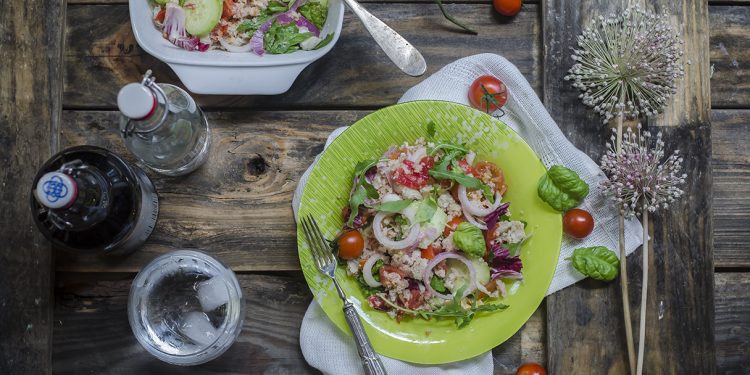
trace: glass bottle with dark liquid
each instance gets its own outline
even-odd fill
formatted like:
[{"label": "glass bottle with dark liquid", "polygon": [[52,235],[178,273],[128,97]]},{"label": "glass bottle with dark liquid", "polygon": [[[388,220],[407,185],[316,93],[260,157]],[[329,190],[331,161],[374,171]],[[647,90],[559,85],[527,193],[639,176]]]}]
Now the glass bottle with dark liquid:
[{"label": "glass bottle with dark liquid", "polygon": [[103,148],[92,146],[77,146],[65,150],[55,155],[43,165],[33,181],[31,199],[34,220],[41,231],[56,247],[73,252],[114,253],[122,254],[130,252],[142,246],[152,232],[158,216],[158,197],[152,182],[141,169],[128,163],[115,154]]}]

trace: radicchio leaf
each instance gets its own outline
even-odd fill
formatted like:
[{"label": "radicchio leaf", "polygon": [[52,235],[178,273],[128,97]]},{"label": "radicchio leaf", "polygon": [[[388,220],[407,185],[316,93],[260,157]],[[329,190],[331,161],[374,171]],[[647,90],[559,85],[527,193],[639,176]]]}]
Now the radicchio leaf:
[{"label": "radicchio leaf", "polygon": [[501,216],[507,214],[510,203],[508,202],[501,205],[494,211],[488,215],[484,217],[484,221],[487,225],[488,231],[494,230]]},{"label": "radicchio leaf", "polygon": [[163,32],[167,39],[176,46],[183,49],[193,51],[197,50],[203,52],[209,48],[209,44],[202,43],[199,38],[188,36],[185,27],[186,14],[184,9],[175,3],[168,3],[166,8]]},{"label": "radicchio leaf", "polygon": [[520,257],[510,255],[509,251],[503,247],[501,243],[494,243],[491,248],[491,258],[489,263],[491,270],[491,279],[493,280],[499,277],[502,278],[517,278],[523,266]]}]

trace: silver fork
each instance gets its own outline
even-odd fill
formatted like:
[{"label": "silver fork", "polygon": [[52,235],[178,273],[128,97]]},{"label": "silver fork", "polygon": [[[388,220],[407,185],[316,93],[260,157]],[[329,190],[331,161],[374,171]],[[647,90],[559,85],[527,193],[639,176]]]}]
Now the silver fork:
[{"label": "silver fork", "polygon": [[335,278],[335,270],[337,265],[337,261],[328,244],[315,221],[311,216],[307,216],[301,221],[306,242],[310,248],[310,252],[315,262],[318,269],[323,273],[330,277],[333,281],[339,296],[344,303],[343,310],[348,324],[351,330],[356,343],[359,355],[362,360],[365,374],[370,375],[387,375],[385,369],[379,357],[372,347],[353,304],[347,300],[346,296]]}]

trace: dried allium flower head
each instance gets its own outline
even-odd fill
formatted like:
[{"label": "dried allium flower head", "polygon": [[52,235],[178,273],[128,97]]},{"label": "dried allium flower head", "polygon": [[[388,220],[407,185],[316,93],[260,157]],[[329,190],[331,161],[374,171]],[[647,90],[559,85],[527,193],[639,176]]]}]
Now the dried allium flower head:
[{"label": "dried allium flower head", "polygon": [[608,175],[609,179],[602,182],[603,191],[607,194],[614,196],[618,203],[623,205],[627,214],[632,215],[640,211],[644,203],[649,212],[653,212],[660,208],[668,208],[670,204],[683,195],[683,191],[678,187],[685,183],[686,174],[680,174],[683,161],[677,150],[662,162],[665,155],[661,132],[657,133],[652,146],[652,134],[647,131],[642,132],[640,123],[636,134],[629,127],[623,137],[622,148],[619,154],[615,151],[614,145],[616,138],[613,134],[611,143],[607,143],[608,150],[601,160],[601,168]]},{"label": "dried allium flower head", "polygon": [[587,27],[578,38],[579,49],[574,51],[572,57],[576,62],[564,79],[574,81],[573,86],[583,91],[579,96],[586,105],[593,107],[601,115],[604,123],[621,113],[628,118],[636,118],[643,114],[650,117],[661,111],[666,104],[668,98],[676,92],[675,80],[684,76],[684,70],[678,61],[682,54],[682,41],[669,24],[666,13],[660,16],[644,12],[638,5],[625,11],[619,16],[613,15],[608,18],[600,16],[594,28]]}]

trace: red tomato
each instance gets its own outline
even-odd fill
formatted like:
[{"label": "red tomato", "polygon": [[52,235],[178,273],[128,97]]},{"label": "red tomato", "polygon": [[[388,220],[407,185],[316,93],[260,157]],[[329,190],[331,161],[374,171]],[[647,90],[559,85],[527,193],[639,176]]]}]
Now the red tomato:
[{"label": "red tomato", "polygon": [[496,11],[502,15],[509,16],[514,16],[518,14],[521,9],[522,5],[522,0],[493,0],[493,5]]},{"label": "red tomato", "polygon": [[593,232],[594,224],[594,220],[590,213],[581,209],[575,208],[566,212],[563,217],[563,231],[572,237],[579,239],[583,239]]},{"label": "red tomato", "polygon": [[505,193],[507,187],[504,183],[504,175],[502,170],[498,166],[493,163],[485,161],[477,163],[474,167],[474,171],[473,175],[480,180],[486,184],[491,182],[495,185],[495,189],[500,192],[501,195]]},{"label": "red tomato", "polygon": [[547,375],[546,371],[541,365],[534,363],[525,363],[520,366],[517,371],[515,375]]},{"label": "red tomato", "polygon": [[387,273],[394,273],[398,274],[401,278],[405,278],[407,274],[395,266],[389,265],[385,265],[380,268],[379,274],[381,282],[388,287],[392,286],[390,280],[386,276]]},{"label": "red tomato", "polygon": [[507,88],[503,82],[493,76],[486,75],[476,78],[469,88],[468,95],[469,100],[472,106],[489,113],[501,108],[507,101]]},{"label": "red tomato", "polygon": [[166,13],[165,8],[162,7],[157,14],[154,19],[159,22],[162,23],[164,22]]},{"label": "red tomato", "polygon": [[454,231],[461,222],[465,221],[462,216],[458,216],[456,217],[455,217],[447,223],[444,229],[443,235],[447,237],[450,233]]},{"label": "red tomato", "polygon": [[234,0],[223,0],[223,5],[221,19],[228,19],[232,17],[233,16],[233,12]]},{"label": "red tomato", "polygon": [[467,174],[472,174],[474,173],[474,169],[472,167],[465,159],[461,159],[458,163],[459,167]]},{"label": "red tomato", "polygon": [[364,248],[364,240],[362,234],[357,230],[349,230],[338,237],[336,241],[337,244],[339,257],[347,260],[354,259],[360,256]]},{"label": "red tomato", "polygon": [[421,159],[419,163],[420,169],[421,170],[417,171],[413,162],[409,160],[403,160],[404,167],[398,168],[395,172],[393,177],[398,184],[417,190],[427,185],[429,178],[429,171],[434,165],[434,157],[428,156]]},{"label": "red tomato", "polygon": [[426,248],[421,250],[421,257],[429,260],[435,257],[436,253],[435,249],[433,245],[430,245]]}]

